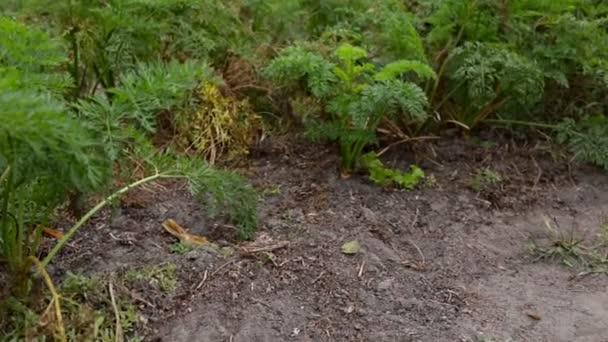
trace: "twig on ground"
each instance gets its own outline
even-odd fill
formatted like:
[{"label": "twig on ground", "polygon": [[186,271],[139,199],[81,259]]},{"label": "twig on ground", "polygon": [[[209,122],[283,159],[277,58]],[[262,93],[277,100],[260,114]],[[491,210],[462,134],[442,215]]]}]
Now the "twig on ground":
[{"label": "twig on ground", "polygon": [[532,190],[536,190],[536,188],[543,174],[542,169],[534,158],[532,156],[532,160],[538,170],[538,173],[534,181],[534,183],[532,189]]},{"label": "twig on ground", "polygon": [[572,164],[576,158],[576,155],[574,155],[574,156],[570,158],[567,164],[568,168],[568,177],[570,182],[572,186],[576,186],[576,183],[573,178],[572,173]]},{"label": "twig on ground", "polygon": [[358,274],[358,278],[362,278],[363,272],[364,272],[364,268],[366,263],[365,264],[365,260],[361,263]]},{"label": "twig on ground", "polygon": [[115,333],[115,342],[123,342],[124,340],[120,317],[120,314],[116,301],[113,288],[112,281],[110,280],[108,285],[111,302],[115,317],[115,322],[116,326]]},{"label": "twig on ground", "polygon": [[522,173],[519,169],[516,163],[514,162],[512,162],[511,165],[519,177],[521,179],[525,178],[524,177]]},{"label": "twig on ground", "polygon": [[128,291],[128,293],[133,300],[140,302],[150,307],[155,309],[156,307],[156,305],[145,299],[140,296],[132,291],[127,289]]},{"label": "twig on ground", "polygon": [[157,243],[153,241],[149,242],[154,246],[159,249],[164,250],[164,248]]},{"label": "twig on ground", "polygon": [[448,289],[446,290],[448,293],[448,303],[451,303],[454,296],[459,299],[461,298],[459,294],[452,290]]},{"label": "twig on ground", "polygon": [[412,230],[417,223],[418,222],[419,214],[420,213],[419,208],[416,208],[415,216],[410,224],[410,230]]},{"label": "twig on ground", "polygon": [[195,288],[194,290],[197,291],[203,286],[208,278],[208,269],[205,269],[204,274],[202,279]]},{"label": "twig on ground", "polygon": [[281,241],[270,245],[259,247],[241,247],[239,252],[243,255],[249,255],[262,252],[270,252],[279,249],[287,247],[290,243],[287,241]]},{"label": "twig on ground", "polygon": [[251,296],[251,301],[255,303],[259,304],[266,307],[270,309],[272,309],[272,307],[268,304],[259,299],[252,297]]},{"label": "twig on ground", "polygon": [[310,283],[313,284],[314,284],[320,280],[326,272],[327,271],[323,271]]},{"label": "twig on ground", "polygon": [[415,141],[432,140],[439,139],[439,137],[433,136],[419,136],[421,137],[408,138],[400,140],[396,142],[390,144],[377,153],[377,156],[380,156],[385,153],[391,148],[398,145],[409,142]]},{"label": "twig on ground", "polygon": [[492,202],[476,197],[473,198],[473,199],[482,203],[489,207],[493,206],[492,205]]},{"label": "twig on ground", "polygon": [[212,277],[214,276],[221,270],[225,267],[237,261],[237,259],[233,259],[221,265],[214,270],[210,275]]},{"label": "twig on ground", "polygon": [[421,258],[421,265],[424,267],[426,263],[426,260],[424,255],[421,250],[412,240],[408,239],[407,241],[413,246],[415,247],[415,248],[418,252]]},{"label": "twig on ground", "polygon": [[426,160],[432,163],[442,169],[444,168],[444,165],[433,159],[429,157],[425,157]]}]

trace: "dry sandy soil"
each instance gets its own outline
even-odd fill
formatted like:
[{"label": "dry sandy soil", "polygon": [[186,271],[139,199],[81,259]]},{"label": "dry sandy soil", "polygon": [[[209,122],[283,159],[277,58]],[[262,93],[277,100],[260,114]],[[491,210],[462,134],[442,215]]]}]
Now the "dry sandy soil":
[{"label": "dry sandy soil", "polygon": [[[378,188],[360,174],[346,180],[339,178],[335,153],[330,147],[274,141],[258,148],[242,170],[264,195],[260,202],[260,231],[255,241],[235,246],[230,227],[204,217],[199,206],[177,185],[154,186],[133,194],[111,219],[98,218],[67,248],[52,270],[56,277],[66,272],[107,273],[144,264],[175,263],[178,267],[178,288],[173,294],[134,289],[140,301],[139,334],[151,341],[469,341],[608,342],[608,278],[602,273],[577,276],[577,271],[555,263],[537,260],[528,250],[531,240],[547,236],[543,215],[552,219],[561,230],[596,240],[608,209],[608,178],[592,168],[570,165],[567,160],[554,161],[555,151],[540,144],[524,145],[506,141],[493,145],[472,141],[448,140],[390,152],[382,157],[389,166],[404,168],[414,161],[434,180],[414,191]],[[168,252],[174,239],[161,228],[161,222],[170,217],[194,233],[208,236],[219,245],[233,248],[237,253],[227,256],[210,248],[197,249],[182,255]],[[487,167],[501,175],[502,181],[476,192],[469,185],[476,172]],[[362,248],[355,256],[342,254],[341,245],[354,239]]]}]

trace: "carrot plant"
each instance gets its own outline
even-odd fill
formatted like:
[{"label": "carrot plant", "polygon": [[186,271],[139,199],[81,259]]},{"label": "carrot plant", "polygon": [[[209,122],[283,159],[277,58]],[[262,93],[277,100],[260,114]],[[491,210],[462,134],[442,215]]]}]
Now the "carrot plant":
[{"label": "carrot plant", "polygon": [[56,1],[52,0],[28,0],[18,13],[27,18],[34,16],[56,34],[63,37],[72,57],[69,62],[69,68],[74,84],[72,95],[74,99],[86,97],[117,86],[123,73],[132,70],[140,63],[155,62],[159,59],[166,61],[173,59],[184,61],[190,59],[207,59],[221,62],[229,51],[246,54],[255,47],[247,38],[246,31],[239,21],[237,10],[227,2],[216,0],[174,0],[152,1],[116,0],[102,1],[76,0]]},{"label": "carrot plant", "polygon": [[[606,130],[604,120],[598,120],[608,107],[605,95],[608,84],[608,32],[606,28],[607,5],[601,1],[573,0],[516,0],[494,1],[479,0],[361,1],[295,1],[270,2],[264,11],[249,13],[265,16],[261,22],[267,27],[281,23],[284,34],[275,35],[274,41],[284,44],[295,39],[307,41],[299,45],[315,47],[291,55],[298,68],[291,74],[297,82],[284,82],[285,74],[278,73],[272,78],[279,87],[282,95],[289,94],[291,104],[309,118],[316,112],[326,118],[332,114],[328,105],[333,95],[323,91],[324,87],[340,87],[340,81],[323,81],[327,77],[331,77],[333,65],[328,69],[320,66],[318,59],[322,58],[338,65],[340,61],[327,55],[340,44],[347,43],[364,48],[368,55],[362,62],[381,66],[401,58],[429,64],[438,76],[426,80],[424,86],[432,119],[412,130],[407,122],[395,121],[408,136],[424,133],[424,129],[436,131],[448,124],[463,128],[468,134],[484,125],[494,125],[503,120],[529,123],[533,126],[569,127],[568,144],[579,158],[601,164],[600,153],[591,153],[579,146],[596,146],[593,151],[603,150],[599,132]],[[249,1],[247,8],[261,8],[257,2]],[[275,20],[269,13],[289,13]],[[314,51],[318,52],[315,57],[306,56]],[[326,97],[317,96],[320,90]]]},{"label": "carrot plant", "polygon": [[327,115],[309,123],[308,135],[314,139],[326,138],[337,142],[340,147],[342,170],[348,173],[354,169],[364,149],[376,141],[376,130],[384,118],[402,115],[412,122],[421,122],[425,120],[427,100],[423,90],[406,76],[412,73],[423,79],[434,77],[434,73],[427,65],[416,61],[402,60],[396,61],[382,67],[369,63],[368,54],[364,49],[346,43],[337,48],[331,58],[324,57],[299,46],[289,47],[270,63],[265,72],[268,77],[287,87],[303,86],[314,97],[322,101]]},{"label": "carrot plant", "polygon": [[492,116],[514,119],[536,121],[540,118],[558,120],[567,115],[581,116],[576,112],[583,106],[601,106],[603,100],[597,89],[606,89],[606,65],[608,35],[602,13],[606,14],[606,6],[598,2],[575,0],[545,1],[513,0],[508,1],[452,0],[437,1],[421,1],[427,6],[425,23],[430,27],[424,37],[438,75],[438,79],[427,87],[432,106],[444,119],[460,123],[464,127],[471,129]]},{"label": "carrot plant", "polygon": [[[166,63],[141,64],[134,70],[125,74],[118,86],[107,90],[110,95],[102,94],[78,102],[75,106],[79,115],[96,134],[97,140],[102,141],[107,158],[114,164],[119,163],[129,170],[129,161],[138,160],[154,172],[148,181],[166,178],[177,178],[190,182],[192,192],[199,199],[205,202],[210,214],[224,213],[237,227],[239,238],[250,239],[256,228],[256,195],[241,177],[236,175],[211,168],[203,159],[181,156],[170,147],[160,151],[152,145],[149,138],[158,129],[158,115],[164,112],[173,113],[188,109],[191,97],[201,82],[213,80],[211,69],[205,64],[192,62],[180,63],[174,61]],[[131,179],[136,182],[141,180]]]},{"label": "carrot plant", "polygon": [[[117,85],[92,98],[82,99],[77,103],[68,103],[65,99],[73,80],[65,71],[67,48],[60,40],[53,39],[41,30],[18,22],[12,19],[0,18],[0,106],[2,110],[0,124],[0,261],[5,262],[14,281],[14,294],[25,295],[29,289],[32,260],[41,256],[39,251],[42,229],[54,219],[57,208],[63,204],[69,194],[76,191],[85,194],[92,191],[102,191],[111,195],[95,206],[76,223],[44,258],[41,265],[47,266],[71,237],[95,214],[118,197],[135,187],[153,181],[170,178],[187,182],[192,192],[212,213],[221,214],[235,222],[241,238],[250,238],[256,227],[256,194],[240,176],[211,168],[204,160],[180,155],[170,149],[160,151],[150,143],[149,135],[155,131],[158,113],[180,109],[197,87],[200,80],[211,77],[209,69],[205,64],[171,62],[167,63],[141,64],[119,78]],[[137,160],[146,166],[147,173],[140,179],[132,180],[129,186],[114,191],[110,179],[113,166],[119,163],[128,166],[127,160]]]},{"label": "carrot plant", "polygon": [[40,31],[25,26],[10,19],[0,18],[0,91],[0,106],[2,110],[0,128],[0,254],[7,264],[9,270],[13,276],[16,292],[22,294],[27,292],[30,263],[28,256],[37,256],[42,229],[48,221],[57,205],[61,204],[68,192],[73,189],[89,190],[100,186],[105,180],[107,165],[97,153],[99,146],[82,124],[71,115],[58,95],[67,88],[68,80],[60,71],[59,65],[65,61],[61,44]]}]

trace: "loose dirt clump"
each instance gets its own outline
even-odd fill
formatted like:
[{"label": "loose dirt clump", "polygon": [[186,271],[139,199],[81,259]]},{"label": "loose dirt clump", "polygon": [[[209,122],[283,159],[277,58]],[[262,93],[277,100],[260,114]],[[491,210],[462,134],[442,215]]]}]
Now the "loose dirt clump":
[{"label": "loose dirt clump", "polygon": [[[563,266],[540,262],[527,250],[532,237],[543,233],[543,216],[550,216],[562,226],[582,231],[592,238],[599,230],[599,220],[608,210],[608,179],[593,169],[571,166],[565,161],[556,161],[539,145],[531,146],[505,141],[491,146],[472,141],[448,140],[417,146],[408,151],[393,149],[381,157],[387,165],[404,169],[416,162],[427,174],[427,183],[412,192],[376,187],[361,174],[341,180],[334,151],[322,145],[307,149],[305,144],[274,141],[255,151],[245,172],[263,195],[260,205],[260,230],[256,240],[240,245],[233,240],[230,227],[202,215],[198,206],[176,183],[147,189],[153,200],[136,205],[122,205],[111,218],[99,218],[68,247],[52,271],[58,277],[68,269],[88,273],[123,274],[131,269],[147,265],[176,265],[176,289],[169,294],[144,285],[133,289],[140,315],[138,332],[151,341],[576,341],[605,341],[608,328],[608,281],[604,274],[581,276]],[[170,217],[193,233],[208,236],[217,246],[176,253],[169,252],[174,239],[163,231],[161,223]],[[500,176],[500,180],[483,187],[471,187],[471,181],[478,171],[488,169]],[[342,254],[341,245],[356,239],[362,248],[354,255]]]}]

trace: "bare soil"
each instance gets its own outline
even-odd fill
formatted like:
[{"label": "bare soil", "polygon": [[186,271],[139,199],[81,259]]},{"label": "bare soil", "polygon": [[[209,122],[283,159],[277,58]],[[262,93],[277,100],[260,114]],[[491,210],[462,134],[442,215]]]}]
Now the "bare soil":
[{"label": "bare soil", "polygon": [[[389,151],[383,158],[388,165],[405,169],[413,161],[423,168],[432,181],[415,191],[378,188],[361,175],[340,179],[336,154],[332,148],[276,139],[258,148],[242,170],[264,195],[260,203],[260,231],[255,241],[237,245],[232,227],[207,218],[183,188],[172,183],[141,189],[124,200],[111,216],[98,217],[66,249],[51,271],[58,278],[68,270],[90,274],[112,274],[141,265],[172,263],[178,265],[178,289],[170,295],[151,288],[132,288],[130,292],[140,311],[139,333],[150,341],[500,341],[608,342],[608,279],[605,274],[578,275],[566,267],[536,260],[527,250],[531,239],[544,235],[543,214],[553,218],[563,230],[576,232],[594,239],[608,209],[608,178],[593,168],[572,165],[550,146],[515,143],[503,139],[497,144],[452,139]],[[175,240],[161,228],[161,223],[170,217],[193,233],[204,235],[231,253],[220,253],[211,248],[197,249],[182,255],[170,253],[169,247]],[[471,179],[482,168],[489,168],[501,175],[502,181],[477,193],[470,188]],[[341,245],[352,240],[360,241],[361,251],[353,256],[341,253]]]}]

